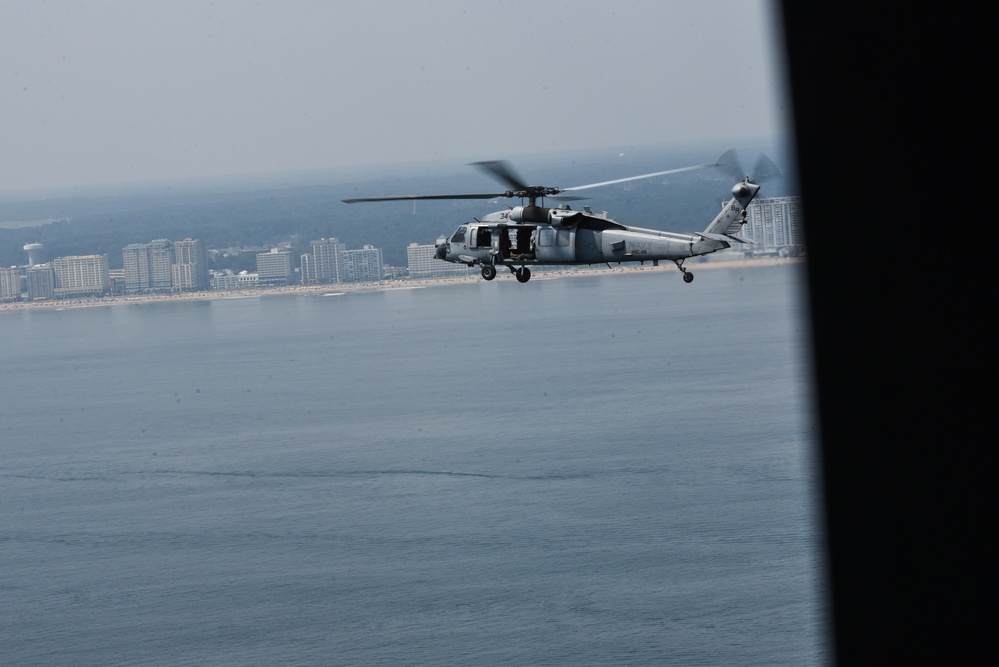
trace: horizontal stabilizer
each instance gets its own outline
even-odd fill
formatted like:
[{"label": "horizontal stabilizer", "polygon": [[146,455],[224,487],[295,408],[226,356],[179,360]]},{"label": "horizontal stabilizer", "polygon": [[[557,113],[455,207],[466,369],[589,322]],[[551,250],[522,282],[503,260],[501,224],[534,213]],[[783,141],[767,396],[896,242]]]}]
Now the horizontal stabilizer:
[{"label": "horizontal stabilizer", "polygon": [[729,242],[734,241],[740,243],[753,244],[754,242],[740,237],[733,234],[721,234],[702,232],[697,235],[706,239],[724,242]]}]

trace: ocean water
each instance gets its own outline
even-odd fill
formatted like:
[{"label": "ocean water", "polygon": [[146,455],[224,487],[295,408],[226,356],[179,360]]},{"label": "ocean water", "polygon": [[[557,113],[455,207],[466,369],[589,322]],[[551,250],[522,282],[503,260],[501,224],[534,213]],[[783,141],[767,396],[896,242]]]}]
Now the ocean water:
[{"label": "ocean water", "polygon": [[322,295],[276,296],[0,314],[0,663],[7,665],[679,665],[827,665],[819,471],[812,421],[805,310],[799,298],[800,266],[697,269],[696,278],[690,286],[669,269],[516,283],[512,278],[462,285]]}]

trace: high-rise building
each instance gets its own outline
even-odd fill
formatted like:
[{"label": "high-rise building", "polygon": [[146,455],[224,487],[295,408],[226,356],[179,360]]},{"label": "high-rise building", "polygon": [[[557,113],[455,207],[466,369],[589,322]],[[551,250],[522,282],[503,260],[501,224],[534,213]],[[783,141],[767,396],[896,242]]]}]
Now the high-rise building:
[{"label": "high-rise building", "polygon": [[748,208],[747,222],[738,235],[759,245],[761,250],[776,250],[805,247],[801,209],[801,199],[797,196],[762,198],[755,200]]},{"label": "high-rise building", "polygon": [[22,291],[21,288],[21,272],[19,268],[14,267],[8,268],[0,268],[0,300],[8,301],[20,299]]},{"label": "high-rise building", "polygon": [[124,286],[124,292],[133,292],[148,291],[150,283],[149,272],[149,257],[145,244],[131,244],[122,249],[123,256]]},{"label": "high-rise building", "polygon": [[172,286],[172,266],[174,262],[173,245],[167,238],[151,241],[148,245],[151,289],[157,291],[170,290]]},{"label": "high-rise building", "polygon": [[312,284],[321,284],[343,282],[342,254],[345,250],[345,245],[340,243],[337,238],[333,237],[310,241],[310,253],[302,256],[302,283],[307,285]]},{"label": "high-rise building", "polygon": [[383,279],[383,265],[381,249],[370,245],[366,245],[360,250],[346,250],[341,253],[342,263],[342,282],[364,282],[379,281]]},{"label": "high-rise building", "polygon": [[26,290],[29,299],[34,300],[52,299],[55,295],[55,275],[53,270],[51,264],[37,264],[25,270]]},{"label": "high-rise building", "polygon": [[125,274],[125,292],[140,292],[169,291],[173,283],[173,267],[174,261],[173,244],[167,239],[158,239],[145,244],[131,244],[123,249],[123,263]]},{"label": "high-rise building", "polygon": [[172,269],[172,289],[181,291],[188,290],[196,291],[208,289],[209,285],[208,260],[207,248],[202,240],[198,238],[187,238],[173,243],[174,261]]},{"label": "high-rise building", "polygon": [[56,297],[62,297],[82,295],[102,295],[110,291],[107,255],[90,255],[88,256],[71,256],[54,259],[51,265],[55,275],[55,285],[54,292]]},{"label": "high-rise building", "polygon": [[278,284],[285,285],[290,284],[293,274],[290,251],[282,251],[276,248],[267,253],[260,253],[256,255],[258,281],[262,284]]}]

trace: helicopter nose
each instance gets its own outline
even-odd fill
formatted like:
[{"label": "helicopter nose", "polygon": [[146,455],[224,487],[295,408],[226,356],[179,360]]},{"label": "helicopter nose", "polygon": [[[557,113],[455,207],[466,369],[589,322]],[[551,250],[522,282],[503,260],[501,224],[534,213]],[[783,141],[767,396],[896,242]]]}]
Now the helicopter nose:
[{"label": "helicopter nose", "polygon": [[448,249],[447,248],[447,241],[441,241],[436,245],[436,249],[435,254],[436,258],[443,261],[446,257]]}]

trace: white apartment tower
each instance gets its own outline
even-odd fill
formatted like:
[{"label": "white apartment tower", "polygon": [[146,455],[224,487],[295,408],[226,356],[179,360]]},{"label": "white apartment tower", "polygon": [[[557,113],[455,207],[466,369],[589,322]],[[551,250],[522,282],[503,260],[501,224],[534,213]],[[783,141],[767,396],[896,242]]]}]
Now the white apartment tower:
[{"label": "white apartment tower", "polygon": [[797,196],[762,198],[755,200],[748,208],[747,223],[738,235],[759,245],[761,250],[777,250],[795,247],[804,247],[805,243],[801,210],[801,199]]},{"label": "white apartment tower", "polygon": [[0,300],[8,301],[20,299],[21,295],[21,280],[20,269],[16,267],[0,268]]},{"label": "white apartment tower", "polygon": [[54,272],[50,264],[36,264],[26,270],[26,286],[28,298],[34,300],[52,299],[55,295],[55,277]]},{"label": "white apartment tower", "polygon": [[370,245],[366,245],[360,250],[349,250],[341,252],[342,266],[342,282],[369,282],[382,280],[384,272],[382,254],[381,249]]},{"label": "white apartment tower", "polygon": [[173,284],[173,270],[174,258],[173,245],[169,240],[162,239],[143,244],[132,244],[123,249],[123,263],[125,275],[125,292],[140,292],[169,291]]},{"label": "white apartment tower", "polygon": [[208,255],[206,245],[200,238],[187,238],[173,243],[174,262],[172,266],[172,289],[182,291],[197,291],[209,289]]},{"label": "white apartment tower", "polygon": [[343,281],[343,259],[342,255],[346,250],[345,245],[340,243],[336,237],[311,240],[309,253],[301,256],[302,283],[307,285],[316,284],[337,283]]},{"label": "white apartment tower", "polygon": [[59,258],[52,261],[52,266],[55,276],[54,296],[61,297],[84,295],[102,295],[109,292],[110,288],[107,255],[91,255],[87,256],[71,256]]}]

